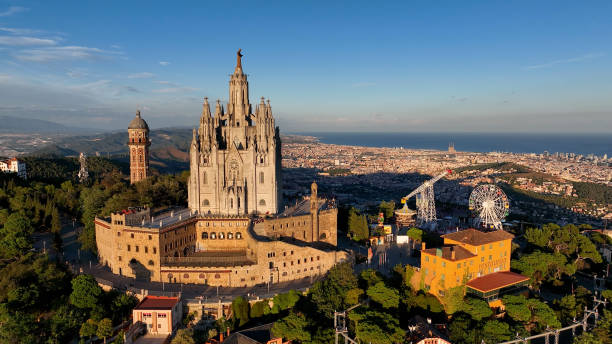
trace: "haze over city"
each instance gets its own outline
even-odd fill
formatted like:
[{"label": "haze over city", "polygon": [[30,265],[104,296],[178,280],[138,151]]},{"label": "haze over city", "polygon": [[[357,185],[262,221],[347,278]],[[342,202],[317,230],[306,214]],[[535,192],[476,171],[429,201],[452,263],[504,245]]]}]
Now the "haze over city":
[{"label": "haze over city", "polygon": [[178,4],[163,2],[74,2],[60,6],[49,1],[2,1],[0,11],[0,115],[49,120],[71,126],[102,129],[121,129],[139,107],[152,128],[194,125],[200,116],[203,98],[227,100],[226,85],[236,49],[242,48],[245,73],[250,75],[251,102],[262,96],[270,98],[278,123],[284,132],[325,131],[527,132],[606,133],[612,128],[612,61],[610,57],[612,3],[604,1],[581,2],[441,2],[435,6],[416,2],[394,3],[359,2],[343,3],[274,3],[230,2]]}]

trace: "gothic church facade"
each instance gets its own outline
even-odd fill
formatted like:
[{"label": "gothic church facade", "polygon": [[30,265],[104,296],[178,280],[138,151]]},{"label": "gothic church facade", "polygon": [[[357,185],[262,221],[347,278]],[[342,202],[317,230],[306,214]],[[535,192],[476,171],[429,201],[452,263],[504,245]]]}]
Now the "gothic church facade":
[{"label": "gothic church facade", "polygon": [[280,189],[281,153],[281,145],[278,128],[276,127],[269,100],[266,104],[263,97],[253,113],[249,99],[249,88],[247,76],[242,69],[241,56],[238,52],[237,65],[229,83],[229,101],[226,108],[217,100],[213,117],[207,97],[205,99],[198,129],[193,131],[193,138],[190,148],[190,176],[188,190],[188,198],[189,208],[203,214],[241,215],[254,214],[276,214],[282,202]]}]

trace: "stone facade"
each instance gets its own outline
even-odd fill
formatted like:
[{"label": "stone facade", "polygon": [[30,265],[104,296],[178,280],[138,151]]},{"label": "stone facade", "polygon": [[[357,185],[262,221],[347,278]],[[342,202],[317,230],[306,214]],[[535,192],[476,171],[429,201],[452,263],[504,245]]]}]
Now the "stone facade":
[{"label": "stone facade", "polygon": [[276,127],[270,104],[262,98],[254,113],[251,110],[247,77],[242,70],[240,55],[235,71],[230,78],[227,111],[217,99],[214,116],[212,117],[207,97],[205,99],[198,129],[193,131],[193,138],[190,148],[190,175],[188,191],[189,207],[201,213],[235,215],[276,213],[281,205],[280,178],[281,164],[281,145],[278,128]]},{"label": "stone facade", "polygon": [[[312,242],[310,232],[305,240],[292,234],[298,229],[291,229],[291,222],[306,221],[307,225],[299,225],[305,228],[311,222],[304,216],[272,219],[257,223],[253,219],[243,216],[200,216],[188,209],[151,217],[149,209],[135,209],[112,214],[110,218],[95,218],[96,237],[100,262],[110,268],[113,273],[142,280],[175,283],[193,283],[217,286],[252,286],[269,282],[275,283],[320,275],[337,263],[348,258],[344,251],[338,251],[335,246],[336,209],[328,209],[319,214],[319,222],[323,233],[329,233],[325,241]],[[273,225],[278,235],[267,236]]]},{"label": "stone facade", "polygon": [[128,127],[128,143],[130,155],[130,180],[132,184],[145,179],[149,176],[149,148],[150,144],[149,135],[149,129],[147,124],[141,117],[140,111],[137,111],[136,116],[130,123]]},{"label": "stone facade", "polygon": [[[277,210],[281,207],[280,172],[280,140],[269,103],[262,101],[253,115],[248,99],[248,83],[242,69],[239,54],[236,69],[230,80],[230,100],[227,106],[227,113],[217,101],[215,116],[211,116],[207,99],[205,101],[199,129],[195,130],[190,150],[189,208],[154,214],[148,208],[133,208],[95,219],[96,239],[100,263],[110,268],[113,273],[141,280],[174,283],[192,283],[219,286],[240,287],[288,281],[317,276],[325,273],[335,264],[348,258],[347,252],[337,250],[337,209],[334,201],[319,197],[316,183],[312,183],[310,196],[278,215]],[[138,112],[129,129],[132,175],[132,182],[148,173],[148,127]],[[263,218],[256,214],[267,214]]]}]

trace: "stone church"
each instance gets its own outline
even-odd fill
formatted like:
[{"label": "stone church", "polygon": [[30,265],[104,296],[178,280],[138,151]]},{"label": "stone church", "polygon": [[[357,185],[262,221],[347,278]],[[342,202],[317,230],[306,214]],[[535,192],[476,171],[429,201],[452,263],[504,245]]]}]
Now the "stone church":
[{"label": "stone church", "polygon": [[[282,206],[281,173],[281,142],[269,102],[262,100],[253,113],[249,98],[248,80],[242,69],[242,55],[239,49],[235,71],[230,78],[230,98],[225,108],[217,100],[213,116],[207,99],[205,99],[198,130],[194,130],[190,151],[190,177],[188,185],[188,208],[154,212],[148,208],[131,208],[113,213],[108,217],[96,217],[94,221],[99,261],[116,274],[140,280],[174,283],[189,283],[233,287],[252,286],[322,276],[335,264],[349,258],[346,252],[337,249],[337,209],[335,201],[318,196],[316,183],[312,182],[310,195],[279,213]],[[139,112],[128,126],[132,183],[146,179],[149,173],[149,129]]]},{"label": "stone church", "polygon": [[190,148],[190,175],[188,191],[190,208],[204,214],[244,215],[249,214],[273,214],[277,212],[281,203],[280,181],[281,161],[281,146],[278,128],[276,127],[270,104],[263,97],[253,113],[249,99],[249,88],[247,76],[242,69],[242,55],[238,51],[236,68],[229,80],[229,101],[226,108],[217,100],[213,117],[207,97],[205,98],[198,131],[194,129],[192,142]]}]

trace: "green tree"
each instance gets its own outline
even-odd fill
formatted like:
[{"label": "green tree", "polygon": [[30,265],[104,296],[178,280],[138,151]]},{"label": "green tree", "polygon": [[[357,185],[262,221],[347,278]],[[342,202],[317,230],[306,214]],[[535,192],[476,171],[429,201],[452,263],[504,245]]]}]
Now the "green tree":
[{"label": "green tree", "polygon": [[524,296],[520,295],[506,295],[501,299],[504,305],[508,316],[518,322],[525,323],[529,322],[531,318],[531,311],[527,304],[527,300]]},{"label": "green tree", "polygon": [[106,339],[112,335],[113,331],[112,320],[108,318],[104,318],[98,322],[98,324],[96,332],[96,336],[99,338],[103,338],[104,342],[105,343],[106,343]]},{"label": "green tree", "polygon": [[72,292],[70,295],[70,302],[75,306],[79,308],[92,309],[96,307],[102,293],[102,290],[97,283],[94,277],[90,275],[77,275],[72,281]]},{"label": "green tree", "polygon": [[235,319],[236,327],[244,326],[249,320],[249,304],[245,297],[239,296],[232,301],[232,306],[233,318]]},{"label": "green tree", "polygon": [[584,332],[578,336],[574,338],[573,343],[576,344],[604,344],[609,343],[603,341],[594,334],[590,332]]},{"label": "green tree", "polygon": [[250,318],[253,319],[262,317],[270,313],[270,308],[267,300],[264,300],[257,302],[251,306],[250,313]]},{"label": "green tree", "polygon": [[570,294],[571,295],[566,295],[560,299],[554,301],[554,305],[558,312],[558,318],[564,323],[570,323],[577,315],[576,304],[576,300],[575,296]]},{"label": "green tree", "polygon": [[275,322],[272,328],[272,333],[276,336],[281,337],[286,340],[301,342],[305,342],[310,341],[311,337],[310,333],[307,329],[308,323],[303,314],[299,314],[292,312],[290,314],[283,318]]},{"label": "green tree", "polygon": [[23,255],[32,249],[32,235],[34,231],[31,221],[23,213],[19,212],[17,213],[13,213],[8,217],[4,226],[0,231],[0,243],[4,257],[14,257]]},{"label": "green tree", "polygon": [[379,212],[383,213],[385,218],[386,221],[394,216],[395,208],[395,203],[396,202],[392,201],[387,202],[383,200],[380,204],[379,207]]},{"label": "green tree", "polygon": [[61,223],[59,211],[57,207],[53,207],[53,209],[51,213],[51,231],[54,233],[59,233],[61,229]]},{"label": "green tree", "polygon": [[283,310],[291,308],[295,305],[300,298],[300,293],[292,289],[289,292],[275,295],[273,299],[273,307],[271,311],[272,314],[276,314]]},{"label": "green tree", "polygon": [[191,329],[179,329],[171,342],[171,344],[195,344],[195,341],[193,337],[193,330]]},{"label": "green tree", "polygon": [[509,327],[507,323],[496,320],[489,320],[483,325],[482,332],[483,338],[486,343],[497,343],[507,341],[512,338],[512,334]]},{"label": "green tree", "polygon": [[491,317],[493,313],[490,307],[487,302],[482,300],[468,297],[466,298],[461,310],[470,315],[472,319],[476,321],[480,321],[483,319]]},{"label": "green tree", "polygon": [[458,312],[452,319],[449,325],[449,332],[450,338],[452,343],[469,344],[475,343],[479,343],[480,333],[477,328],[476,322],[472,320],[470,316],[462,312]]},{"label": "green tree", "polygon": [[365,216],[359,215],[355,209],[351,208],[349,211],[348,220],[348,229],[349,233],[351,233],[353,240],[358,241],[362,241],[366,240],[369,236],[369,231],[367,223]]},{"label": "green tree", "polygon": [[377,344],[388,344],[397,343],[403,341],[406,332],[400,327],[398,319],[389,314],[375,311],[368,310],[367,308],[359,308],[349,312],[349,318],[355,325],[355,333],[357,337],[361,342]]},{"label": "green tree", "polygon": [[78,334],[82,337],[91,337],[95,335],[97,330],[98,325],[96,321],[92,319],[88,319],[87,321],[82,324]]},{"label": "green tree", "polygon": [[382,307],[387,309],[392,308],[397,308],[399,305],[399,292],[395,289],[386,287],[384,282],[379,282],[367,289],[367,295],[375,302],[381,305]]},{"label": "green tree", "polygon": [[316,282],[310,290],[309,293],[310,298],[316,307],[320,315],[329,319],[333,317],[333,311],[347,308],[346,299],[346,293],[350,290],[358,287],[357,283],[357,279],[353,272],[352,266],[348,261],[337,265],[330,269],[327,276],[324,280]]},{"label": "green tree", "polygon": [[456,287],[450,288],[445,291],[444,295],[441,300],[445,308],[447,314],[451,315],[460,310],[464,302],[465,288],[464,284]]},{"label": "green tree", "polygon": [[360,296],[364,294],[364,292],[362,289],[358,288],[353,288],[348,291],[345,298],[345,301],[347,305],[354,305],[358,303],[359,303]]}]

